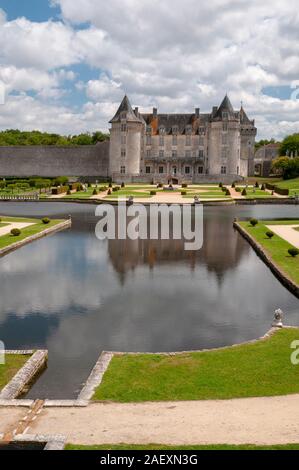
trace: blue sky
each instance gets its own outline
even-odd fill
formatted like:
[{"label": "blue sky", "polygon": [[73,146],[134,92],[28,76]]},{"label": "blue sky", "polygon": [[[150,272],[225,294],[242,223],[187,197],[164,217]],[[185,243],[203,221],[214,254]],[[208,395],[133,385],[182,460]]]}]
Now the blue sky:
[{"label": "blue sky", "polygon": [[220,103],[227,91],[235,108],[239,109],[241,100],[249,117],[256,120],[259,138],[280,138],[299,129],[299,80],[299,15],[292,2],[282,2],[278,0],[252,0],[249,5],[246,0],[212,0],[199,4],[198,0],[185,0],[183,9],[181,0],[109,0],[0,0],[0,85],[5,91],[5,104],[0,107],[0,129],[14,127],[26,129],[34,128],[63,133],[108,129],[108,124],[124,94],[128,94],[132,103],[147,112],[155,105],[162,112],[192,112],[196,106],[206,113]]}]

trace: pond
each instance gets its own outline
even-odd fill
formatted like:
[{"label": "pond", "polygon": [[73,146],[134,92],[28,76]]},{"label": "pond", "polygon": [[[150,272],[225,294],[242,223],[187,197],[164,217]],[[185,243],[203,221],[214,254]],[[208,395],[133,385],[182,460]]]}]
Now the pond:
[{"label": "pond", "polygon": [[283,287],[249,245],[232,227],[234,218],[252,217],[263,218],[298,217],[298,206],[242,206],[208,207],[204,209],[204,246],[199,252],[184,252],[181,241],[99,241],[95,236],[95,226],[98,219],[94,216],[95,206],[86,204],[51,203],[0,203],[0,215],[65,217],[72,214],[73,228],[35,242],[0,259],[0,338],[9,349],[44,348],[49,350],[48,368],[29,392],[28,398],[76,398],[102,350],[151,352],[191,350],[229,345],[258,337],[269,330],[275,309],[281,307],[286,314],[286,323],[299,326],[299,300]]}]

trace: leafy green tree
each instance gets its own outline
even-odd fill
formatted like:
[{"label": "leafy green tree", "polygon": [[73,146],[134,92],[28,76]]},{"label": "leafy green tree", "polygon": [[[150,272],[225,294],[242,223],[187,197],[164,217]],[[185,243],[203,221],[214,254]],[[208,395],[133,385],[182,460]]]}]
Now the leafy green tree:
[{"label": "leafy green tree", "polygon": [[280,156],[298,157],[299,155],[299,133],[297,133],[286,137],[281,144],[279,151]]},{"label": "leafy green tree", "polygon": [[295,178],[299,176],[299,157],[294,158],[284,157],[278,157],[273,161],[272,166],[273,169],[278,172],[282,175],[284,179],[290,179]]}]

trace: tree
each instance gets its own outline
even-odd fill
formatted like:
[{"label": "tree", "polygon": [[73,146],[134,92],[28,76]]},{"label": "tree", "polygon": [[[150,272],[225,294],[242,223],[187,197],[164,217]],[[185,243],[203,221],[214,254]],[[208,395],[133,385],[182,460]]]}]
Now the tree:
[{"label": "tree", "polygon": [[286,137],[281,144],[279,151],[280,156],[298,157],[299,155],[299,135],[298,133]]},{"label": "tree", "polygon": [[272,166],[273,170],[277,171],[278,172],[282,175],[284,179],[290,179],[295,178],[299,176],[299,157],[294,158],[284,157],[278,157],[273,161]]}]

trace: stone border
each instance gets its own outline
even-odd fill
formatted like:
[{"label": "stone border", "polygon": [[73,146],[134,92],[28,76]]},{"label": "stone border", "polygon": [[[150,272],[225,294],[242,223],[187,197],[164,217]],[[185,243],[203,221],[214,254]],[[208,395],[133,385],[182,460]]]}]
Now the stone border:
[{"label": "stone border", "polygon": [[234,222],[233,226],[250,244],[258,255],[265,263],[269,267],[273,273],[282,284],[292,293],[299,299],[299,285],[294,282],[273,260],[264,248],[237,222]]},{"label": "stone border", "polygon": [[[9,351],[9,350],[4,352],[5,354],[24,355],[28,355],[32,356],[29,359],[6,386],[2,390],[0,393],[0,404],[4,403],[7,407],[11,402],[11,400],[15,400],[18,396],[20,396],[24,390],[29,384],[33,382],[34,378],[46,367],[48,356],[48,350],[37,350],[36,352],[30,351]],[[14,406],[24,406],[24,402],[26,402],[26,406],[30,406],[29,403],[32,404],[32,401],[28,400],[21,400],[13,403]]]},{"label": "stone border", "polygon": [[55,225],[38,233],[28,237],[18,242],[12,244],[4,248],[0,249],[0,257],[2,257],[9,253],[18,249],[34,241],[49,235],[65,229],[71,227],[72,223],[71,219],[69,219]]},{"label": "stone border", "polygon": [[83,400],[90,401],[96,389],[101,383],[104,375],[109,366],[112,359],[115,353],[103,351],[101,354],[88,379],[80,393],[77,400]]},{"label": "stone border", "polygon": [[47,451],[59,451],[64,450],[66,443],[66,437],[62,435],[32,435],[22,434],[14,437],[14,439],[10,442],[21,443],[46,443],[44,450]]}]

